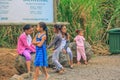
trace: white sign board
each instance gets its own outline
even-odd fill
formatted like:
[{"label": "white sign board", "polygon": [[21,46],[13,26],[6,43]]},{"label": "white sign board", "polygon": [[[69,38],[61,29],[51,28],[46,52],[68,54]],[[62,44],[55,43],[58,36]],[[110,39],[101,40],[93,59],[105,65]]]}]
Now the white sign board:
[{"label": "white sign board", "polygon": [[0,23],[19,23],[17,24],[22,23],[34,23],[43,22],[50,23],[54,22],[54,10],[53,6],[54,8],[53,0],[0,0]]}]

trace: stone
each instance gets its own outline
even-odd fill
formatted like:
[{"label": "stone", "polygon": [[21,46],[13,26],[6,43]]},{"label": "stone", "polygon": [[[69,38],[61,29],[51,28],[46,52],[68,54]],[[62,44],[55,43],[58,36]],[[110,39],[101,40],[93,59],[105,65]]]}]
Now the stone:
[{"label": "stone", "polygon": [[[91,58],[93,54],[93,52],[90,44],[88,44],[90,43],[86,41],[84,42],[86,57],[87,55],[87,60],[88,62]],[[73,43],[69,43],[71,44],[69,45],[73,53],[73,62],[76,63],[77,61],[77,56],[76,47],[76,43],[75,42],[71,42]],[[81,59],[81,62],[83,62],[83,59]]]},{"label": "stone", "polygon": [[10,80],[33,80],[34,74],[35,73],[32,72],[28,73],[24,73],[20,75],[16,75],[16,74],[9,79]]},{"label": "stone", "polygon": [[28,80],[33,79],[34,73],[32,72],[28,73],[25,73],[20,76],[25,79],[30,79]]},{"label": "stone", "polygon": [[15,74],[15,75],[10,78],[9,80],[24,80],[24,78],[20,76]]},{"label": "stone", "polygon": [[[68,65],[69,67],[68,60],[69,60],[67,54],[61,53],[60,52],[59,59],[59,60],[62,65],[67,67]],[[52,55],[49,55],[48,59],[48,63],[49,67],[54,67],[54,65],[52,61]]]},{"label": "stone", "polygon": [[[27,72],[26,61],[24,56],[22,56],[18,55],[15,62],[15,67],[19,73],[20,74],[26,73]],[[31,63],[31,71],[34,71],[34,64],[35,54],[33,54],[35,53],[31,54],[32,58]]]},{"label": "stone", "polygon": [[89,61],[94,53],[93,53],[91,45],[86,41],[85,42],[85,52],[87,57],[87,61]]},{"label": "stone", "polygon": [[62,65],[66,67],[69,66],[69,62],[68,64],[69,59],[68,55],[64,53],[61,52],[59,56],[60,56],[59,60]]}]

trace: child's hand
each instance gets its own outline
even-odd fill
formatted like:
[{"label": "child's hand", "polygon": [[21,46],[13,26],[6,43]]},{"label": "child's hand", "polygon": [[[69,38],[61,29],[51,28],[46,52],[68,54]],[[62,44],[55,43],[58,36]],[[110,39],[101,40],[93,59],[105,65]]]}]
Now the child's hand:
[{"label": "child's hand", "polygon": [[61,52],[66,53],[66,50],[64,49],[61,50],[63,51]]},{"label": "child's hand", "polygon": [[52,51],[56,50],[54,49],[53,47]]},{"label": "child's hand", "polygon": [[54,51],[54,48],[52,48],[48,50],[53,51]]},{"label": "child's hand", "polygon": [[79,47],[76,48],[79,50],[81,50],[81,48]]}]

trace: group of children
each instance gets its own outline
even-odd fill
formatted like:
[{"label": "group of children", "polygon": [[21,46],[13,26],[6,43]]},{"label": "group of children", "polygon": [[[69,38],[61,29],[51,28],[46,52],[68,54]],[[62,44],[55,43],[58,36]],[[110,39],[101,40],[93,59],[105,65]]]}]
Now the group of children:
[{"label": "group of children", "polygon": [[[27,69],[29,73],[30,71],[30,62],[31,58],[30,54],[33,52],[36,52],[35,60],[34,61],[35,69],[35,73],[34,80],[38,80],[39,72],[39,67],[41,67],[43,71],[43,72],[45,75],[45,80],[47,80],[49,77],[49,75],[46,68],[48,66],[47,55],[47,49],[49,49],[53,46],[55,47],[53,48],[52,49],[52,60],[55,66],[56,70],[56,72],[62,73],[64,72],[64,68],[59,61],[59,56],[60,52],[67,53],[69,56],[70,60],[69,62],[71,70],[73,67],[73,55],[71,49],[69,47],[70,40],[70,36],[67,32],[66,26],[65,25],[61,25],[55,24],[54,27],[53,32],[54,30],[55,36],[52,42],[47,46],[46,44],[48,40],[48,29],[45,23],[44,22],[40,22],[37,26],[37,28],[36,28],[38,32],[33,40],[32,39],[30,35],[33,31],[33,28],[29,25],[25,25],[23,28],[24,31],[20,36],[18,40],[18,43],[17,50],[19,54],[25,57],[26,61]],[[86,65],[87,63],[86,56],[85,54],[84,43],[83,30],[77,30],[76,33],[78,34],[74,39],[75,43],[76,41],[77,51],[77,64],[80,64],[80,62],[81,56],[85,62]],[[34,46],[35,44],[36,48]]]}]

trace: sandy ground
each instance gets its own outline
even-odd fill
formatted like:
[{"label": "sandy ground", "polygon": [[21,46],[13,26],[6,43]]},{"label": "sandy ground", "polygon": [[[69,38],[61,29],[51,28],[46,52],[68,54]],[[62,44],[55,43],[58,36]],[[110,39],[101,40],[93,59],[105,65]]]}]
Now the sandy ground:
[{"label": "sandy ground", "polygon": [[[79,65],[74,64],[76,65],[74,65],[74,69],[65,68],[66,70],[64,74],[59,74],[54,72],[54,70],[50,69],[49,70],[50,77],[49,80],[120,80],[120,54],[116,55],[112,55],[102,56],[95,56],[90,60],[88,65],[83,65],[85,64]],[[14,75],[14,74],[18,74],[18,73],[14,67],[14,62],[17,55],[16,54],[16,50],[14,49],[10,49],[0,48],[0,80],[10,80],[8,79]],[[39,80],[44,80],[44,78],[43,73],[39,78]]]}]

